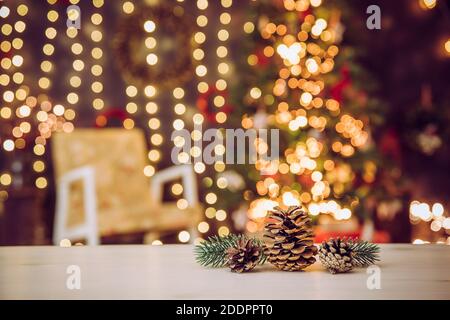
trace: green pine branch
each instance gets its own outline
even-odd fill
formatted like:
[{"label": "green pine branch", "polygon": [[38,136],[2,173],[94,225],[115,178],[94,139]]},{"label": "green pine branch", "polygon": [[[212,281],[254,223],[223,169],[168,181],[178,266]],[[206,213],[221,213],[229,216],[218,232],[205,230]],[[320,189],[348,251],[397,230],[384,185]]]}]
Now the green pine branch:
[{"label": "green pine branch", "polygon": [[[246,235],[229,234],[229,235],[220,237],[218,236],[209,237],[208,239],[195,246],[194,250],[196,262],[203,266],[211,267],[215,268],[224,267],[226,264],[226,252],[228,248],[235,247],[240,239],[248,239]],[[263,241],[255,238],[251,238],[252,241],[261,248],[260,252],[260,256],[259,263],[262,264],[265,262],[267,257],[264,252],[264,245]]]},{"label": "green pine branch", "polygon": [[378,245],[371,243],[367,241],[357,241],[353,243],[351,248],[353,253],[353,259],[356,266],[362,267],[366,267],[375,263],[375,262],[380,260],[379,255],[380,249]]}]

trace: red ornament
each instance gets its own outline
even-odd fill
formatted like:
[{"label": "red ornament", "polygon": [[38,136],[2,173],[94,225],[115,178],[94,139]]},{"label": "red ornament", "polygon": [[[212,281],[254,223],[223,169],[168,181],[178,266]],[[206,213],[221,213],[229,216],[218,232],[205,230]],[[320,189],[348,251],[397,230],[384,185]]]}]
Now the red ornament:
[{"label": "red ornament", "polygon": [[261,171],[260,173],[261,177],[270,178],[274,179],[274,181],[279,181],[282,177],[282,176],[277,170],[277,173],[271,174],[265,174],[264,171]]},{"label": "red ornament", "polygon": [[196,104],[199,110],[205,117],[209,122],[214,123],[216,122],[216,114],[219,112],[223,112],[226,114],[230,114],[233,109],[231,105],[227,104],[219,108],[212,106],[211,99],[216,96],[221,96],[225,98],[225,101],[227,101],[228,93],[226,90],[219,90],[214,86],[208,85],[208,89],[205,93],[201,93],[197,99]]},{"label": "red ornament", "polygon": [[299,175],[298,176],[298,180],[301,184],[303,186],[307,188],[311,188],[314,184],[314,181],[312,179],[310,174],[301,174]]},{"label": "red ornament", "polygon": [[115,107],[112,107],[100,113],[96,118],[96,120],[94,126],[97,128],[105,127],[107,124],[109,120],[114,119],[120,120],[123,124],[123,121],[127,119],[127,114],[123,109]]},{"label": "red ornament", "polygon": [[284,4],[284,0],[273,0],[272,2],[275,7],[279,9],[283,9],[284,11],[285,7]]},{"label": "red ornament", "polygon": [[306,16],[310,15],[311,13],[312,15],[312,11],[311,8],[308,8],[308,9],[304,11],[300,11],[298,12],[298,16],[299,22],[303,22]]},{"label": "red ornament", "polygon": [[56,2],[58,3],[57,4],[61,5],[65,5],[69,6],[73,4],[69,1],[71,0],[60,0]]},{"label": "red ornament", "polygon": [[256,65],[262,67],[266,67],[269,63],[270,62],[269,57],[268,59],[264,53],[264,50],[260,48],[257,48],[254,54],[258,60],[257,61]]},{"label": "red ornament", "polygon": [[393,128],[389,128],[389,129],[385,131],[380,140],[379,147],[380,150],[382,154],[383,154],[387,157],[393,158],[397,163],[401,163],[402,159],[402,155],[401,151],[400,140],[398,134]]},{"label": "red ornament", "polygon": [[11,47],[7,52],[1,51],[0,49],[0,60],[4,58],[8,58],[11,59],[13,55],[13,51]]},{"label": "red ornament", "polygon": [[340,103],[342,102],[343,98],[342,96],[343,94],[344,89],[350,85],[351,85],[351,79],[349,67],[345,65],[341,68],[340,72],[341,76],[341,80],[330,89],[330,94],[332,98]]},{"label": "red ornament", "polygon": [[268,57],[264,55],[263,49],[260,48],[256,50],[254,54],[257,58],[257,65],[261,67],[266,67],[269,63],[270,61]]}]

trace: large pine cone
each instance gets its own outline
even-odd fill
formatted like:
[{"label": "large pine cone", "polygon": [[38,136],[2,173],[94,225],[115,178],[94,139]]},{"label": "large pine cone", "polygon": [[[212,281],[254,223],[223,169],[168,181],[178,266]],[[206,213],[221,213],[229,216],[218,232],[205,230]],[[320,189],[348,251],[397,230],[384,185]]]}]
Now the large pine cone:
[{"label": "large pine cone", "polygon": [[249,271],[253,269],[257,264],[260,257],[261,250],[251,239],[247,239],[241,238],[238,242],[236,246],[231,248],[227,249],[227,264],[230,268],[232,272],[240,273]]},{"label": "large pine cone", "polygon": [[316,261],[314,257],[318,250],[313,241],[314,235],[311,224],[311,220],[306,212],[297,206],[290,206],[287,210],[283,210],[279,207],[275,207],[268,215],[268,219],[265,225],[265,232],[264,237],[267,249],[268,261],[280,269],[286,271],[297,271],[303,269],[312,264]]},{"label": "large pine cone", "polygon": [[353,269],[353,256],[352,249],[353,241],[351,240],[336,238],[338,239],[331,239],[327,241],[323,241],[320,247],[319,254],[319,258],[324,267],[326,267],[332,274],[338,273],[342,273],[350,271]]}]

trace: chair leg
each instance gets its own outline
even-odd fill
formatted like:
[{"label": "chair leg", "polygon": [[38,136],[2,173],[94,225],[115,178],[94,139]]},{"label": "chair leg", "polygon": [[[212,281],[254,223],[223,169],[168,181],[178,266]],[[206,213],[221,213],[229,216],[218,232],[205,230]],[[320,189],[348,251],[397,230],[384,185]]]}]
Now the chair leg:
[{"label": "chair leg", "polygon": [[197,226],[191,226],[189,230],[190,236],[191,236],[189,242],[190,244],[194,244],[195,241],[198,237],[199,239],[199,233],[196,227]]},{"label": "chair leg", "polygon": [[[66,238],[72,240],[85,239],[87,245],[98,245],[100,241],[98,232],[95,187],[95,172],[93,168],[86,166],[71,171],[67,173],[58,181],[57,188],[57,196],[54,231],[53,241],[55,245],[58,245],[61,240]],[[84,198],[85,220],[83,224],[69,228],[66,225],[68,218],[70,188],[70,184],[77,180],[83,180],[84,184]]]}]

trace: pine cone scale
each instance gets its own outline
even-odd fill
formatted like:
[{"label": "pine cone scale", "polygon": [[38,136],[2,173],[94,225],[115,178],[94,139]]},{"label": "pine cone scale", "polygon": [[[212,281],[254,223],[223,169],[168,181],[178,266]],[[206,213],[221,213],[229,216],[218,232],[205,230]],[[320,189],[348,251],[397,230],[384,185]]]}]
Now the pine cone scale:
[{"label": "pine cone scale", "polygon": [[332,273],[342,273],[350,271],[353,269],[353,256],[352,249],[353,241],[351,240],[331,239],[328,241],[323,241],[319,251],[319,258],[322,264]]},{"label": "pine cone scale", "polygon": [[285,243],[281,245],[282,248],[288,250],[290,250],[294,248],[295,244],[296,243]]},{"label": "pine cone scale", "polygon": [[303,253],[306,249],[306,246],[299,246],[299,247],[292,249],[291,252],[293,252],[295,254],[299,254]]},{"label": "pine cone scale", "polygon": [[239,273],[246,272],[252,270],[258,263],[260,255],[260,248],[251,241],[253,240],[241,238],[238,242],[236,246],[228,249],[227,252],[227,263],[231,270],[231,271]]},{"label": "pine cone scale", "polygon": [[[280,269],[287,271],[295,271],[303,269],[311,264],[315,262],[314,254],[317,250],[313,243],[313,234],[311,224],[311,220],[306,212],[299,207],[290,207],[286,210],[276,207],[270,213],[268,218],[269,222],[265,226],[265,239],[268,250],[268,261]],[[273,223],[274,219],[280,222]]]}]

